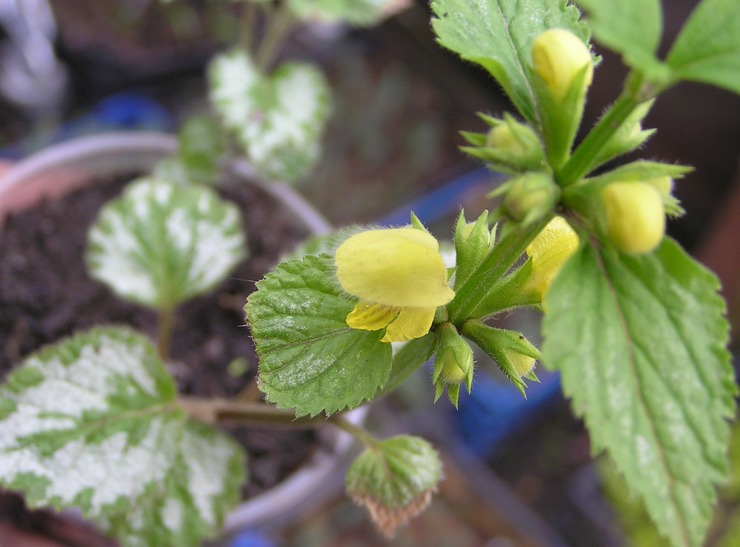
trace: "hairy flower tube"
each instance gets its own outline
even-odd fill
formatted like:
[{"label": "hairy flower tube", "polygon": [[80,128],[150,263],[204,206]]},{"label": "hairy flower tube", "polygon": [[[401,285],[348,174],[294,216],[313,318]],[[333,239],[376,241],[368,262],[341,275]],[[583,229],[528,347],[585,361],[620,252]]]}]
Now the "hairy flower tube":
[{"label": "hairy flower tube", "polygon": [[525,285],[525,290],[535,290],[541,294],[543,301],[550,285],[564,263],[578,249],[579,237],[564,218],[557,216],[547,224],[526,249],[526,253],[532,260],[531,274]]},{"label": "hairy flower tube", "polygon": [[532,55],[534,71],[538,74],[553,95],[558,101],[562,101],[568,92],[575,77],[586,67],[586,73],[583,85],[587,87],[591,84],[593,75],[593,66],[590,52],[582,40],[568,30],[556,28],[545,31],[535,38],[532,44]]},{"label": "hairy flower tube", "polygon": [[601,194],[605,217],[607,234],[609,238],[619,250],[629,254],[645,254],[656,248],[662,239],[665,232],[665,214],[662,195],[651,182],[614,182],[603,188]]},{"label": "hairy flower tube", "polygon": [[437,307],[449,303],[456,293],[448,286],[447,270],[439,251],[439,245],[436,239],[424,230],[408,227],[404,228],[370,230],[351,236],[338,247],[335,257],[337,277],[342,288],[348,293],[360,299],[345,321],[352,328],[372,331],[386,328],[382,342],[406,341],[424,336],[430,330]]}]

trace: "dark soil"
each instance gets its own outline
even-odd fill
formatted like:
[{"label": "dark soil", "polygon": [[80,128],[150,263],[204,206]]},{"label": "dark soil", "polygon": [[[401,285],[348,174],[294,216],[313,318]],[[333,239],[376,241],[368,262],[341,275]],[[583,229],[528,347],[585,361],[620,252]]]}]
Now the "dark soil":
[{"label": "dark soil", "polygon": [[[131,177],[102,183],[72,193],[62,199],[43,202],[39,207],[7,218],[0,239],[0,380],[26,356],[43,345],[96,325],[115,323],[129,325],[154,337],[156,322],[155,312],[122,301],[101,284],[88,277],[83,261],[87,229],[94,220],[101,205],[119,193]],[[181,392],[199,396],[232,396],[252,380],[256,373],[257,361],[242,309],[247,296],[261,277],[278,261],[279,257],[307,235],[307,231],[267,194],[251,186],[240,185],[227,187],[221,193],[241,206],[250,255],[215,292],[184,304],[179,312],[172,341],[170,370],[176,379]],[[244,490],[245,497],[250,497],[277,483],[309,457],[318,445],[314,432],[240,427],[230,431],[245,447],[249,455],[249,480]],[[49,531],[48,515],[39,513],[37,518],[22,513],[22,505],[10,501],[0,497],[0,521],[9,518],[36,532]],[[238,377],[229,374],[227,365],[236,359],[247,359],[248,373]]]}]

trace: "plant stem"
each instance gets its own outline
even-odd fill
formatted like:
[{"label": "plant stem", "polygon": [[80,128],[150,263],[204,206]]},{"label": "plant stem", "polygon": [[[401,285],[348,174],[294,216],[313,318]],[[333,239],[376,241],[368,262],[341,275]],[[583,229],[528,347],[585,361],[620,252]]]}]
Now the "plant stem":
[{"label": "plant stem", "polygon": [[350,422],[341,414],[337,414],[329,417],[329,423],[346,432],[353,436],[357,440],[363,444],[367,448],[375,448],[379,441],[363,428]]},{"label": "plant stem", "polygon": [[628,75],[623,91],[620,95],[576,149],[569,160],[556,174],[556,178],[560,186],[564,188],[578,181],[583,177],[588,174],[598,153],[639,105],[656,96],[661,88],[648,82],[644,82],[639,74],[633,72]]},{"label": "plant stem", "polygon": [[255,56],[257,67],[260,72],[265,73],[267,69],[274,59],[282,44],[295,24],[295,20],[292,14],[283,2],[279,7],[268,12],[267,19],[267,28],[266,33],[258,47]]},{"label": "plant stem", "polygon": [[159,309],[158,320],[157,347],[158,353],[163,362],[168,359],[172,332],[174,320],[174,309],[170,307]]},{"label": "plant stem", "polygon": [[241,26],[239,40],[242,47],[251,55],[254,42],[257,16],[256,18],[256,12],[257,6],[250,2],[246,2],[243,6],[241,20]]},{"label": "plant stem", "polygon": [[218,398],[203,398],[187,396],[178,396],[177,405],[190,415],[203,422],[213,425],[227,423],[282,426],[293,428],[310,428],[327,423],[327,418],[322,415],[311,417],[296,417],[293,411],[279,409],[272,405],[263,403],[235,401]]},{"label": "plant stem", "polygon": [[[501,239],[492,249],[486,257],[458,290],[454,299],[448,306],[450,321],[460,329],[476,308],[522,255],[529,244],[551,219],[553,215],[548,215],[526,228],[516,227]],[[480,315],[486,315],[486,310],[480,310]]]}]

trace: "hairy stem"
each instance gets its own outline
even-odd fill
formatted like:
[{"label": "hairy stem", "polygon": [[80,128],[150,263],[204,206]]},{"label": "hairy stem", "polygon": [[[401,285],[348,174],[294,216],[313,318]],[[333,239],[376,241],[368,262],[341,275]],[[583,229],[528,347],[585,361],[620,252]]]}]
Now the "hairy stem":
[{"label": "hairy stem", "polygon": [[623,91],[606,113],[575,150],[569,160],[556,174],[557,181],[563,188],[573,184],[589,173],[599,152],[609,141],[629,116],[643,103],[655,97],[662,89],[656,85],[643,81],[639,74],[631,73],[627,78]]},{"label": "hairy stem", "polygon": [[487,311],[478,309],[479,304],[485,300],[492,289],[498,286],[498,282],[512,267],[522,255],[529,244],[551,219],[553,215],[547,215],[538,221],[526,227],[515,227],[498,242],[494,246],[486,257],[457,291],[455,298],[448,306],[450,321],[459,328],[474,312],[481,316],[487,315]]}]

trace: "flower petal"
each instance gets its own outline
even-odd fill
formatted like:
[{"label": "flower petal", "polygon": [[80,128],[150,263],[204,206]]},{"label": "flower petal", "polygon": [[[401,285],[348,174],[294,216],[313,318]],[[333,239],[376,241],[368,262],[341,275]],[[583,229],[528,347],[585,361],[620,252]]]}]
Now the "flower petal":
[{"label": "flower petal", "polygon": [[381,341],[384,342],[397,342],[406,341],[421,337],[427,334],[431,327],[434,318],[436,307],[430,307],[428,308],[403,308],[398,315],[388,326],[385,334]]},{"label": "flower petal", "polygon": [[350,313],[346,316],[346,322],[349,327],[356,329],[372,331],[382,329],[389,325],[399,314],[399,310],[395,308],[362,302],[358,302]]},{"label": "flower petal", "polygon": [[335,258],[339,282],[344,290],[366,301],[397,307],[434,307],[448,303],[454,296],[454,291],[448,286],[447,271],[439,251],[438,241],[425,231],[412,228],[369,230],[355,235],[346,240],[337,250]]}]

